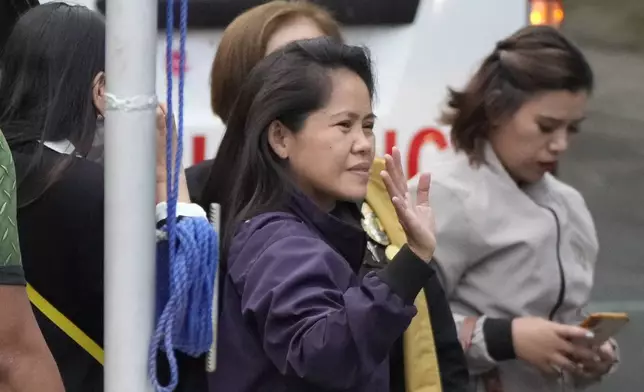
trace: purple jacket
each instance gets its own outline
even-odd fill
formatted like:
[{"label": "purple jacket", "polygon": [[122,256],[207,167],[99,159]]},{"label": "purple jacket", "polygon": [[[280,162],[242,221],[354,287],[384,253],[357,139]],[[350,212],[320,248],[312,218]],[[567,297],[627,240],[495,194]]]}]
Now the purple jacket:
[{"label": "purple jacket", "polygon": [[376,273],[371,272],[361,280],[357,276],[366,246],[366,237],[362,229],[321,211],[311,201],[300,195],[292,198],[290,213],[280,212],[261,214],[242,224],[232,241],[225,275],[222,279],[222,308],[219,321],[218,356],[218,369],[209,379],[209,390],[215,392],[359,391],[380,392],[389,391],[388,353],[396,341],[404,332],[416,312],[412,302],[434,270],[404,247],[389,266]]}]

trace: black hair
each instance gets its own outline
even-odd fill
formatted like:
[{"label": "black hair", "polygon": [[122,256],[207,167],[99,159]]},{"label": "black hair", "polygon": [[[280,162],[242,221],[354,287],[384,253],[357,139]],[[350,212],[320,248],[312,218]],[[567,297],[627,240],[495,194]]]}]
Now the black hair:
[{"label": "black hair", "polygon": [[15,23],[21,14],[25,12],[30,8],[39,4],[38,0],[5,0],[0,2],[0,50],[1,50]]},{"label": "black hair", "polygon": [[[68,140],[75,146],[77,152],[84,156],[91,148],[95,133],[98,113],[93,102],[93,83],[96,76],[105,69],[105,22],[100,14],[82,6],[62,3],[47,3],[33,8],[22,15],[16,23],[0,55],[0,127],[12,150],[38,142]],[[32,166],[35,167],[42,158],[42,142],[33,158]],[[48,171],[50,185],[62,169],[58,167]]]},{"label": "black hair", "polygon": [[288,173],[287,162],[275,154],[268,141],[268,128],[276,119],[293,132],[300,131],[309,114],[325,106],[331,93],[330,70],[345,68],[357,74],[364,82],[372,98],[374,91],[374,80],[369,53],[365,48],[343,44],[327,37],[292,42],[263,59],[253,69],[243,85],[229,117],[226,131],[212,166],[210,176],[204,188],[200,203],[206,210],[212,202],[221,204],[223,228],[222,232],[224,257],[238,223],[263,212],[283,210],[293,189],[293,184]]}]

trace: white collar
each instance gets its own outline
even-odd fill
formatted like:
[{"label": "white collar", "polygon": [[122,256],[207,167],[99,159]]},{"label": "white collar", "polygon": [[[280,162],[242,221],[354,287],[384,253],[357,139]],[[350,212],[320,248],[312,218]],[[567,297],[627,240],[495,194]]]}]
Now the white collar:
[{"label": "white collar", "polygon": [[[42,144],[50,149],[61,154],[71,155],[75,153],[75,147],[68,139],[64,139],[59,141],[46,141]],[[74,154],[77,155],[79,154]]]}]

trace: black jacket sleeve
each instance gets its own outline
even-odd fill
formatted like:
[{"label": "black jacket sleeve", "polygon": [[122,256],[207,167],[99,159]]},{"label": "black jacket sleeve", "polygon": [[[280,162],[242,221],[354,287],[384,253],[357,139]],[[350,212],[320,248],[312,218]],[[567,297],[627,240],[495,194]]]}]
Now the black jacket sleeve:
[{"label": "black jacket sleeve", "polygon": [[[449,304],[444,291],[437,274],[432,274],[426,283],[424,289],[429,310],[434,337],[442,384],[442,390],[448,392],[463,392],[470,391],[470,379],[465,356],[458,338],[456,327]],[[433,262],[429,265],[434,267]]]},{"label": "black jacket sleeve", "polygon": [[188,187],[190,197],[193,202],[198,202],[201,197],[202,192],[205,184],[208,179],[210,173],[210,169],[213,163],[213,160],[206,160],[201,162],[186,169],[186,179]]},{"label": "black jacket sleeve", "polygon": [[435,275],[435,270],[413,253],[407,245],[404,245],[389,264],[384,268],[377,272],[378,276],[386,283],[390,286],[394,293],[401,297],[407,305],[412,305],[416,297],[430,277]]}]

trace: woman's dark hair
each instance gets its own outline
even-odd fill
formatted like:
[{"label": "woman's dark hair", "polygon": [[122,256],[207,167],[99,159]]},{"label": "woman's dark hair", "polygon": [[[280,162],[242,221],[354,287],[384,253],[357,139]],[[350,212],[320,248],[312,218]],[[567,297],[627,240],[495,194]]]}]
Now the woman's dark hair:
[{"label": "woman's dark hair", "polygon": [[[93,82],[96,75],[105,70],[105,24],[102,15],[82,6],[59,3],[48,3],[34,7],[21,16],[12,31],[0,56],[0,127],[12,149],[39,142],[69,140],[80,154],[86,154],[91,147],[96,129],[97,111],[93,103]],[[42,143],[34,157],[34,167],[42,157]],[[55,172],[51,169],[50,176]]]},{"label": "woman's dark hair", "polygon": [[325,106],[330,96],[332,87],[329,71],[344,68],[354,72],[362,79],[373,98],[374,82],[369,54],[364,48],[342,44],[328,37],[293,42],[267,56],[255,66],[243,85],[229,117],[226,131],[214,161],[209,179],[205,186],[200,203],[206,210],[212,202],[221,204],[223,228],[224,255],[238,223],[263,212],[283,210],[293,188],[288,171],[288,162],[279,158],[273,151],[268,140],[268,129],[272,122],[279,121],[292,132],[300,132],[309,114]]},{"label": "woman's dark hair", "polygon": [[0,3],[0,51],[4,45],[4,43],[11,31],[14,24],[21,14],[25,12],[30,8],[39,4],[38,0],[2,0]]},{"label": "woman's dark hair", "polygon": [[441,118],[442,123],[451,126],[451,139],[455,149],[463,151],[469,156],[471,162],[477,164],[484,162],[483,150],[490,133],[498,123],[509,118],[527,101],[537,94],[548,91],[563,90],[574,92],[593,92],[593,73],[582,52],[570,41],[554,28],[545,26],[530,26],[519,30],[509,37],[498,42],[493,52],[486,57],[478,70],[461,91],[449,89],[448,106]]}]

